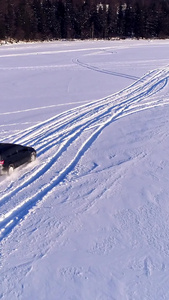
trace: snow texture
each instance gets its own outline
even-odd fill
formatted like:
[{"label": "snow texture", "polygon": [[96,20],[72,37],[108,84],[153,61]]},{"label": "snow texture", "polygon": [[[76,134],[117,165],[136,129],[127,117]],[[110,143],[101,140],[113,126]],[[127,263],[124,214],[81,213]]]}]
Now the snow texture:
[{"label": "snow texture", "polygon": [[154,300],[169,299],[169,137],[169,90],[168,83],[169,75],[168,40],[141,41],[124,40],[126,41],[65,41],[6,45],[0,46],[0,86],[1,96],[0,119],[1,141],[29,145],[35,148],[38,156],[36,162],[20,167],[10,176],[1,176],[0,181],[0,299],[9,300],[61,300]]}]

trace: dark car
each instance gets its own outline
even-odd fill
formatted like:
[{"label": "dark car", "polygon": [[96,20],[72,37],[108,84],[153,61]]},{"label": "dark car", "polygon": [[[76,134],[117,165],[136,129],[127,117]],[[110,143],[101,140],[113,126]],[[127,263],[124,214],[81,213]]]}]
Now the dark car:
[{"label": "dark car", "polygon": [[36,158],[36,151],[34,148],[20,145],[7,143],[0,143],[0,174],[4,174],[6,173],[10,175],[14,170],[16,168],[26,163],[28,163],[34,161]]}]

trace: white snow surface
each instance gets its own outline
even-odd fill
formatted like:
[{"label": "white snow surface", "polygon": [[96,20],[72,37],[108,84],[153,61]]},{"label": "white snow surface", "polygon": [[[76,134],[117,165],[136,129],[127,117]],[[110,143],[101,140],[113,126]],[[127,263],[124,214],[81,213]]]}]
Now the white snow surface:
[{"label": "white snow surface", "polygon": [[120,41],[65,41],[4,45],[0,47],[0,119],[1,141],[33,146],[37,152],[37,161],[15,170],[12,176],[0,176],[0,299],[9,300],[141,300],[154,300],[169,299],[169,88],[168,84],[169,74],[169,40],[124,40]]}]

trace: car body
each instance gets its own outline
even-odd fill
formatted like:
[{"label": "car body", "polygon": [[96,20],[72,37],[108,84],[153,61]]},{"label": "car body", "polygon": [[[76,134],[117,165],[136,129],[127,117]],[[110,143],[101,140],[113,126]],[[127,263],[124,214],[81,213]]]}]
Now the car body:
[{"label": "car body", "polygon": [[16,168],[26,163],[28,163],[34,161],[36,158],[36,151],[34,148],[26,146],[16,144],[4,143],[0,143],[0,174],[6,174],[6,173],[10,175],[13,171]]}]

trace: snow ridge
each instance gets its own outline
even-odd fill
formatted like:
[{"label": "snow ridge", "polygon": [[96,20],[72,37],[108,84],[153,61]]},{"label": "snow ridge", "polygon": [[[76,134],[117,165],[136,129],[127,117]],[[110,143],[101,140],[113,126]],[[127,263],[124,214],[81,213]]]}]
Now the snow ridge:
[{"label": "snow ridge", "polygon": [[[16,133],[13,139],[11,138],[12,142],[31,145],[36,148],[38,155],[37,163],[33,163],[24,169],[24,174],[20,169],[21,175],[17,180],[14,176],[8,184],[5,191],[1,192],[0,201],[1,214],[0,219],[0,240],[3,240],[20,221],[29,214],[30,210],[33,209],[38,202],[43,200],[51,191],[55,191],[57,187],[75,167],[81,158],[88,150],[106,126],[125,116],[158,106],[164,105],[168,105],[168,99],[160,97],[160,92],[167,86],[169,75],[169,66],[164,67],[150,72],[126,88],[119,92],[102,99],[71,109],[52,118],[46,121],[31,127],[23,132]],[[77,60],[77,63],[94,70],[96,69],[92,66],[86,65]],[[34,190],[35,182],[38,182],[39,190]],[[29,195],[24,191],[29,184]],[[46,180],[50,171],[50,181]],[[0,189],[4,182],[0,181]],[[147,270],[147,262],[145,262],[145,267]],[[99,71],[104,72],[104,70]]]}]

